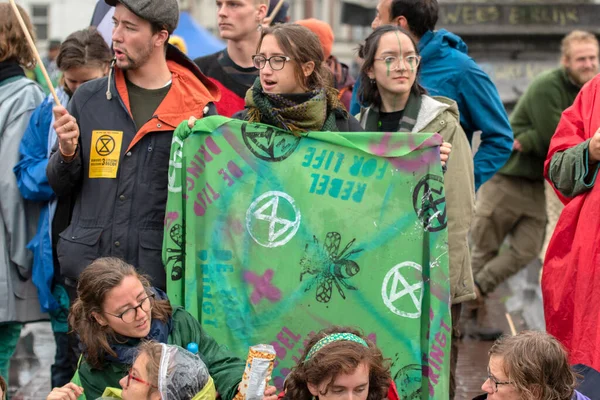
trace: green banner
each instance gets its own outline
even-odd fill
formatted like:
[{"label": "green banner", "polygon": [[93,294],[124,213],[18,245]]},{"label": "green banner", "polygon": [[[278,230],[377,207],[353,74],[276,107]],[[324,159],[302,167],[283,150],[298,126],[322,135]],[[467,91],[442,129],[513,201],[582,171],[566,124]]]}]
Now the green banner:
[{"label": "green banner", "polygon": [[183,306],[201,322],[206,331],[244,360],[251,345],[270,342],[278,352],[273,381],[279,389],[291,367],[298,362],[309,335],[331,324],[357,326],[366,333],[392,362],[392,374],[402,399],[448,399],[451,328],[446,209],[439,153],[441,138],[438,134],[311,132],[300,138],[269,126],[211,116],[197,121],[192,130],[183,122],[175,131],[171,152],[163,260],[167,268],[167,291],[172,303]]}]

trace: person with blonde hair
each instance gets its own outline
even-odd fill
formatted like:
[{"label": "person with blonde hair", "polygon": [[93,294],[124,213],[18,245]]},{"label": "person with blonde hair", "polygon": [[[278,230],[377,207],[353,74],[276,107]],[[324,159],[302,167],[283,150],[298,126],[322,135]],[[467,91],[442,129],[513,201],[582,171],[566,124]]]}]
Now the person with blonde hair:
[{"label": "person with blonde hair", "polygon": [[[561,43],[561,64],[569,74],[574,82],[580,82],[581,86],[594,76],[598,71],[598,41],[596,37],[593,33],[579,30],[575,30],[564,37]],[[544,242],[540,254],[540,258],[543,263],[550,239],[555,228],[559,217],[564,207],[550,184],[546,182],[545,187],[547,222]],[[558,118],[554,115],[555,129],[558,124],[559,113]],[[561,110],[561,112],[573,103],[571,100],[568,105]]]},{"label": "person with blonde hair", "polygon": [[269,5],[269,0],[217,0],[217,18],[220,37],[228,42],[226,48],[213,54],[197,58],[194,61],[205,75],[218,86],[221,93],[221,99],[216,104],[216,108],[219,115],[230,117],[244,108],[244,95],[256,80],[259,71],[253,64],[252,57],[260,38]]},{"label": "person with blonde hair", "polygon": [[525,331],[513,336],[503,336],[495,342],[489,351],[489,361],[487,369],[487,378],[481,387],[486,394],[479,396],[474,400],[488,399],[493,400],[588,400],[590,399],[575,390],[577,383],[576,375],[569,365],[567,352],[557,339],[545,332],[531,331]]},{"label": "person with blonde hair", "polygon": [[[476,212],[471,234],[472,242],[472,268],[478,296],[478,304],[471,316],[475,322],[484,306],[484,299],[502,282],[525,267],[539,255],[543,245],[545,233],[549,238],[554,227],[549,225],[550,233],[547,234],[546,193],[544,186],[544,165],[551,141],[564,110],[571,106],[583,85],[598,73],[598,42],[593,34],[576,30],[565,37],[561,45],[562,54],[560,66],[535,78],[519,100],[510,118],[514,136],[513,151],[507,163],[478,192]],[[476,327],[474,336],[495,338],[502,333]],[[509,245],[502,249],[506,238]],[[549,198],[557,198],[552,193]]]},{"label": "person with blonde hair", "polygon": [[[37,205],[26,202],[20,194],[15,175],[11,172],[19,159],[19,146],[31,115],[44,98],[44,93],[36,83],[25,76],[24,68],[33,68],[36,64],[33,50],[29,47],[23,31],[14,12],[9,3],[0,3],[0,168],[1,172],[0,177],[0,263],[0,375],[8,380],[9,362],[18,341],[23,323],[36,321],[47,318],[41,313],[36,289],[32,282],[32,256],[26,247],[35,232],[37,220],[27,217],[39,211]],[[18,7],[29,33],[35,38],[32,25],[28,15],[22,8]]]}]

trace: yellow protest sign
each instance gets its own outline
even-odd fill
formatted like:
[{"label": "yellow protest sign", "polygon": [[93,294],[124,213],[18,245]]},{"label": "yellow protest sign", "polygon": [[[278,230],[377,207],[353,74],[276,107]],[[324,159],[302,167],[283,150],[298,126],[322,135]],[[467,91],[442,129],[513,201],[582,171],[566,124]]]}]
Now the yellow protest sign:
[{"label": "yellow protest sign", "polygon": [[96,130],[92,132],[92,139],[90,155],[89,178],[116,178],[118,169],[121,148],[123,135],[123,131],[102,131]]}]

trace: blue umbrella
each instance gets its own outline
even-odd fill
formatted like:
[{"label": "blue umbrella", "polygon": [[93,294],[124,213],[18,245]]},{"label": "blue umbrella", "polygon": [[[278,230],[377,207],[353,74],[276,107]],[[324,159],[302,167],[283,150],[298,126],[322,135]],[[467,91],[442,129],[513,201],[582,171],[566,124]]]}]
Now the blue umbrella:
[{"label": "blue umbrella", "polygon": [[225,43],[213,35],[194,20],[189,13],[184,11],[180,13],[180,17],[178,26],[174,32],[174,34],[184,39],[187,49],[187,55],[192,59],[214,53],[225,48]]}]

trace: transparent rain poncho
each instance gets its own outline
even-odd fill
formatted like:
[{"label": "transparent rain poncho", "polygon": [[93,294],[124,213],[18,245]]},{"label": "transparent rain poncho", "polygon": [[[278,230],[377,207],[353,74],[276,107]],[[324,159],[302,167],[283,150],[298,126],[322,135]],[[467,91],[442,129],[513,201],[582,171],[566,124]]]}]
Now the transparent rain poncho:
[{"label": "transparent rain poncho", "polygon": [[161,360],[158,377],[158,387],[162,400],[214,400],[216,397],[216,392],[213,380],[210,376],[207,367],[200,357],[178,346],[172,345],[161,344],[162,348]]}]

